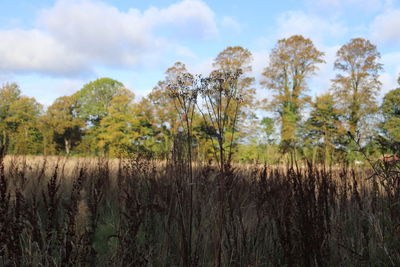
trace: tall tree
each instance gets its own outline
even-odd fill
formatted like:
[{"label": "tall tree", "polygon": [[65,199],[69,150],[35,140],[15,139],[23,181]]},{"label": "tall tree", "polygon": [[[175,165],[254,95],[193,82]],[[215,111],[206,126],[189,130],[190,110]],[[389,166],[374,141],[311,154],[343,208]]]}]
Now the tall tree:
[{"label": "tall tree", "polygon": [[98,142],[97,143],[97,147],[111,156],[116,156],[133,146],[136,138],[139,136],[139,131],[137,130],[139,123],[138,119],[133,112],[133,101],[134,97],[133,93],[128,93],[127,93],[113,97],[107,111],[108,115],[101,120],[97,135]]},{"label": "tall tree", "polygon": [[381,83],[378,79],[382,66],[379,62],[380,54],[377,50],[376,46],[366,39],[360,38],[354,38],[340,48],[337,53],[334,65],[334,69],[339,72],[332,81],[332,90],[346,121],[349,132],[354,136],[358,135],[361,129],[361,125],[367,116],[377,111],[376,97],[381,87]]},{"label": "tall tree", "polygon": [[129,92],[121,82],[108,78],[100,78],[89,83],[85,84],[81,90],[77,92],[77,99],[78,115],[85,123],[85,129],[83,138],[79,145],[78,150],[85,153],[89,152],[92,153],[98,150],[98,144],[99,140],[98,135],[100,133],[101,123],[102,119],[109,115],[109,108],[111,105],[112,99],[117,96],[124,95]]},{"label": "tall tree", "polygon": [[80,140],[82,132],[81,130],[84,126],[84,122],[78,117],[77,110],[77,95],[75,94],[71,96],[65,96],[57,98],[52,105],[48,107],[46,114],[42,118],[44,124],[48,125],[53,132],[53,138],[60,146],[64,148],[66,155],[70,154],[71,148]]},{"label": "tall tree", "polygon": [[262,133],[264,134],[266,143],[269,145],[271,145],[274,141],[275,124],[273,118],[267,117],[265,117],[260,121]]},{"label": "tall tree", "polygon": [[[150,102],[152,111],[151,118],[147,118],[160,132],[161,143],[163,148],[161,152],[165,157],[171,148],[173,137],[177,130],[179,125],[182,123],[179,117],[174,101],[171,101],[170,92],[168,88],[168,84],[176,83],[178,77],[188,73],[185,64],[177,61],[175,64],[166,70],[164,80],[160,81],[148,96],[146,100]],[[143,101],[142,105],[146,103]]]},{"label": "tall tree", "polygon": [[[317,97],[316,100],[312,103],[310,115],[305,124],[305,130],[307,134],[306,139],[310,141],[312,147],[314,152],[317,152],[317,148],[322,148],[322,153],[321,157],[325,163],[330,162],[336,144],[338,140],[343,132],[342,125],[340,121],[339,113],[335,105],[334,97],[328,93]],[[316,154],[313,152],[313,163],[315,160]]]},{"label": "tall tree", "polygon": [[38,153],[42,137],[38,129],[38,119],[42,111],[42,106],[33,98],[22,96],[19,87],[16,83],[5,83],[0,89],[0,119],[1,143],[7,143],[9,146],[9,152],[23,154],[34,153]]},{"label": "tall tree", "polygon": [[253,86],[255,78],[250,75],[252,69],[251,65],[252,59],[252,55],[250,51],[240,46],[228,47],[217,55],[213,64],[214,69],[207,80],[206,90],[202,90],[202,93],[205,105],[201,110],[206,124],[203,128],[207,133],[212,143],[216,142],[217,146],[212,145],[215,155],[218,154],[217,160],[223,170],[225,164],[229,165],[232,158],[232,154],[236,148],[239,136],[246,132],[246,122],[250,121],[254,117],[255,99],[255,90]]},{"label": "tall tree", "polygon": [[21,96],[9,105],[9,113],[5,121],[5,123],[9,132],[10,140],[10,148],[14,153],[23,154],[28,154],[37,153],[42,150],[40,144],[42,140],[38,126],[38,119],[42,112],[42,105],[38,103],[35,99],[24,96]]},{"label": "tall tree", "polygon": [[77,102],[79,106],[79,116],[87,123],[92,125],[89,126],[99,126],[101,119],[108,115],[108,108],[110,104],[113,97],[120,94],[124,92],[125,87],[121,82],[108,78],[100,78],[85,85],[77,94]]},{"label": "tall tree", "polygon": [[[159,159],[167,159],[171,146],[172,132],[170,126],[171,124],[168,116],[176,115],[175,110],[171,111],[168,106],[164,106],[168,101],[170,101],[169,105],[172,105],[171,101],[168,96],[164,95],[164,97],[158,95],[154,97],[154,89],[151,94],[152,96],[149,95],[133,105],[133,112],[139,123],[137,130],[140,135],[136,140],[136,149],[143,153],[143,156],[153,156]],[[177,120],[174,121],[176,124]]]},{"label": "tall tree", "polygon": [[0,138],[1,136],[0,143],[4,144],[8,143],[9,135],[9,131],[7,123],[6,125],[6,120],[10,115],[10,106],[21,97],[21,92],[17,83],[5,83],[0,89]]},{"label": "tall tree", "polygon": [[[214,71],[225,73],[241,73],[237,82],[238,94],[241,98],[241,107],[239,117],[237,118],[238,122],[238,125],[243,126],[245,119],[250,120],[254,114],[255,104],[255,88],[253,87],[255,78],[251,76],[252,68],[251,64],[253,59],[251,52],[247,49],[240,46],[235,46],[233,47],[229,46],[217,55],[213,63]],[[233,117],[233,112],[231,109],[227,115],[231,120]],[[234,101],[236,99],[231,99]]]},{"label": "tall tree", "polygon": [[324,62],[323,55],[325,54],[316,49],[312,41],[299,35],[295,35],[288,38],[279,40],[277,44],[270,54],[269,64],[263,73],[264,79],[261,83],[263,86],[276,92],[272,101],[271,106],[272,110],[277,111],[281,120],[281,144],[284,150],[293,146],[295,141],[297,125],[301,118],[300,112],[310,98],[304,93],[308,90],[307,79],[317,71],[317,64]]}]

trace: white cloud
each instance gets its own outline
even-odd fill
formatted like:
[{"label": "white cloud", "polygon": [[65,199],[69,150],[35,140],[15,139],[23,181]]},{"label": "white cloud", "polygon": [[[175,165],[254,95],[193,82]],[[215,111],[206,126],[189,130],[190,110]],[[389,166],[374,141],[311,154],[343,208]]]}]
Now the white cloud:
[{"label": "white cloud", "polygon": [[58,0],[54,6],[39,13],[37,28],[29,30],[18,30],[0,31],[0,70],[11,72],[35,72],[59,75],[65,75],[79,73],[83,71],[93,71],[96,65],[114,67],[135,66],[157,62],[167,53],[190,56],[191,52],[176,42],[179,40],[200,40],[215,37],[218,33],[213,11],[201,0],[185,0],[171,5],[163,9],[152,7],[142,12],[137,9],[130,9],[125,12],[121,11],[114,7],[94,0]]},{"label": "white cloud", "polygon": [[214,14],[210,8],[201,0],[184,0],[172,5],[165,9],[151,8],[143,13],[143,22],[155,27],[167,24],[170,26],[177,26],[180,34],[204,38],[210,38],[216,36],[217,32],[217,27],[214,18]]},{"label": "white cloud", "polygon": [[311,39],[319,43],[327,37],[338,37],[343,35],[348,31],[345,27],[339,23],[335,21],[331,21],[327,19],[323,19],[317,16],[307,14],[302,11],[288,11],[280,15],[277,21],[277,27],[275,31],[279,39],[280,38],[289,37],[293,35],[299,34]]},{"label": "white cloud", "polygon": [[0,69],[9,72],[29,71],[46,72],[57,74],[72,74],[78,71],[86,71],[88,66],[86,65],[83,57],[76,53],[70,51],[60,42],[48,35],[38,30],[12,30],[8,31],[0,31]]},{"label": "white cloud", "polygon": [[372,23],[370,27],[370,30],[372,38],[379,43],[384,44],[400,44],[400,9],[388,9],[383,13],[377,16]]},{"label": "white cloud", "polygon": [[142,50],[147,46],[153,50],[155,43],[149,35],[150,28],[142,23],[140,19],[140,12],[133,12],[123,13],[114,7],[106,5],[102,3],[90,1],[69,1],[61,0],[56,3],[55,6],[50,9],[42,11],[39,20],[40,25],[44,27],[51,35],[55,39],[62,43],[70,49],[98,62],[105,63],[119,63],[132,64],[138,61],[138,52]]}]

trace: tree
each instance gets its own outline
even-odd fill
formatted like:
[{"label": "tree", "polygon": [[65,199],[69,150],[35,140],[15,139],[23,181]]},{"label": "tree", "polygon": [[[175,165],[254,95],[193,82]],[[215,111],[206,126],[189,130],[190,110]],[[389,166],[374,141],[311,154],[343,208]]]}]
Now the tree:
[{"label": "tree", "polygon": [[315,162],[315,153],[318,147],[322,148],[323,153],[321,156],[325,163],[330,162],[335,146],[343,131],[340,119],[340,115],[335,105],[334,97],[328,93],[317,97],[311,108],[310,116],[305,124],[306,138],[310,142],[313,149],[313,162]]},{"label": "tree", "polygon": [[38,153],[42,137],[38,129],[37,124],[38,118],[42,111],[42,106],[33,98],[22,96],[19,87],[16,83],[5,83],[0,89],[0,121],[1,139],[0,143],[7,144],[9,152],[22,154],[33,153]]},{"label": "tree", "polygon": [[21,92],[18,85],[15,83],[5,83],[0,89],[0,135],[1,137],[0,142],[4,145],[9,142],[8,141],[9,137],[8,127],[6,123],[6,117],[7,119],[10,115],[10,105],[16,101],[21,97]]},{"label": "tree", "polygon": [[365,127],[365,118],[369,115],[377,111],[377,107],[375,98],[380,89],[381,84],[378,78],[383,65],[378,62],[380,58],[380,54],[371,42],[362,38],[354,38],[340,48],[337,53],[334,65],[334,69],[339,72],[332,81],[332,91],[339,105],[342,114],[347,125],[348,130],[352,136],[359,137],[360,132],[363,121]]},{"label": "tree", "polygon": [[273,100],[271,104],[271,108],[278,113],[281,120],[281,145],[284,151],[293,146],[295,142],[296,130],[301,117],[300,112],[305,105],[309,101],[309,97],[304,93],[308,90],[307,82],[307,78],[314,74],[317,68],[317,63],[324,63],[323,56],[324,54],[315,48],[311,40],[298,35],[294,35],[289,38],[279,40],[277,44],[270,54],[269,64],[263,73],[264,79],[261,84],[267,88],[276,92]]},{"label": "tree", "polygon": [[[245,133],[246,123],[250,123],[254,117],[254,111],[256,106],[255,101],[255,88],[253,87],[255,78],[250,76],[252,69],[251,65],[253,58],[251,52],[247,49],[240,46],[235,46],[233,47],[229,46],[217,55],[213,63],[214,71],[227,74],[236,73],[242,73],[238,78],[237,84],[238,94],[241,98],[241,101],[239,113],[236,119],[238,128],[236,131],[239,132],[239,127],[241,133]],[[229,120],[233,119],[235,111],[233,110],[227,110],[227,116]],[[235,99],[231,99],[231,101],[235,101]]]},{"label": "tree", "polygon": [[138,119],[133,112],[133,101],[134,97],[133,93],[126,92],[125,94],[116,96],[113,97],[107,110],[108,115],[103,118],[100,123],[100,126],[96,135],[98,140],[97,143],[97,147],[111,156],[116,156],[135,145],[135,141],[140,134],[137,128],[139,127],[139,123]]},{"label": "tree", "polygon": [[[390,91],[384,96],[382,106],[381,104],[381,109],[383,117],[383,122],[381,125],[382,130],[389,139],[395,142],[400,143],[400,87]],[[400,75],[399,77],[398,82],[400,86]]]},{"label": "tree", "polygon": [[239,46],[228,47],[217,55],[213,64],[214,69],[208,78],[203,79],[201,92],[203,97],[203,106],[199,108],[204,120],[201,128],[207,135],[211,145],[214,155],[222,170],[230,164],[234,150],[237,145],[239,135],[244,133],[246,128],[246,122],[249,122],[254,116],[254,105],[255,90],[252,86],[254,82],[254,78],[248,75],[252,70],[251,64],[252,56],[249,50]]},{"label": "tree", "polygon": [[42,112],[42,105],[38,103],[35,99],[24,96],[21,96],[9,105],[9,112],[4,121],[10,136],[10,148],[14,153],[25,154],[38,153],[40,150],[41,136],[37,124],[39,116]]},{"label": "tree", "polygon": [[168,85],[176,82],[179,77],[187,73],[186,65],[180,62],[176,62],[175,64],[166,70],[164,80],[158,82],[157,86],[153,88],[152,92],[148,95],[146,99],[142,100],[140,104],[141,106],[146,105],[151,109],[151,116],[141,116],[145,118],[159,131],[160,151],[165,159],[172,146],[173,141],[173,137],[176,133],[179,125],[182,123],[173,100],[171,101]]},{"label": "tree", "polygon": [[57,98],[51,106],[49,106],[45,115],[42,120],[53,132],[53,138],[60,146],[64,148],[66,154],[69,155],[72,147],[80,140],[82,133],[81,129],[84,127],[84,122],[78,117],[77,110],[77,95],[75,94],[71,96],[65,96]]},{"label": "tree", "polygon": [[[170,127],[171,124],[168,116],[178,116],[173,108],[172,112],[168,110],[169,106],[165,106],[163,105],[174,105],[167,94],[163,97],[158,95],[153,97],[149,95],[133,105],[133,112],[138,121],[139,121],[138,132],[140,136],[136,141],[136,149],[141,152],[146,157],[151,156],[160,159],[167,159],[172,145],[172,131]],[[179,119],[175,119],[174,123],[178,123]],[[153,96],[154,89],[151,94]]]},{"label": "tree", "polygon": [[100,78],[85,85],[82,89],[76,93],[77,95],[77,116],[85,122],[85,129],[83,138],[79,145],[78,150],[87,152],[88,151],[93,152],[97,151],[99,147],[98,145],[99,139],[97,135],[100,133],[100,126],[102,119],[109,115],[109,108],[114,97],[128,94],[130,93],[121,82],[108,78]]},{"label": "tree", "polygon": [[175,133],[175,138],[181,138],[185,140],[175,140],[177,141],[186,143],[187,149],[185,158],[180,158],[179,161],[187,160],[190,179],[192,179],[192,161],[193,127],[193,123],[197,98],[198,90],[197,86],[198,82],[198,78],[189,73],[183,73],[174,80],[169,81],[167,86],[169,94],[173,101],[180,121],[180,128],[176,134]]},{"label": "tree", "polygon": [[245,153],[245,155],[247,150],[248,159],[256,160],[260,160],[265,163],[270,163],[274,161],[275,155],[274,149],[275,135],[275,123],[273,118],[265,117],[260,120],[253,126],[254,130],[254,134],[252,135],[248,141],[241,145],[242,149],[239,154]]},{"label": "tree", "polygon": [[269,117],[264,117],[261,121],[261,123],[262,131],[265,136],[266,141],[268,145],[270,145],[276,140],[272,137],[274,136],[275,128],[274,124],[275,124],[273,119]]},{"label": "tree", "polygon": [[218,71],[213,71],[209,77],[200,80],[200,92],[203,98],[204,105],[204,109],[199,108],[204,120],[204,127],[203,131],[205,131],[212,144],[214,156],[219,165],[221,172],[229,169],[232,158],[235,141],[235,136],[241,110],[241,106],[243,102],[243,98],[240,93],[240,87],[239,83],[241,72],[240,68],[235,72]]},{"label": "tree", "polygon": [[8,115],[9,111],[10,105],[21,97],[21,92],[17,83],[5,83],[0,89],[0,118],[3,119]]},{"label": "tree", "polygon": [[101,119],[108,115],[108,108],[110,105],[111,101],[116,95],[123,94],[125,89],[124,85],[120,82],[109,78],[100,78],[85,85],[77,94],[77,103],[79,106],[79,116],[90,126],[99,126]]}]

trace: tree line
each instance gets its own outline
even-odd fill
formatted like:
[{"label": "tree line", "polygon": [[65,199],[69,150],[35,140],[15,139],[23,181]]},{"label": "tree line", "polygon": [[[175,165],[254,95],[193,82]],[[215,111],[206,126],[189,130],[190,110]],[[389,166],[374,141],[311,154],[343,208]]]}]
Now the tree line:
[{"label": "tree line", "polygon": [[[172,153],[180,144],[190,150],[189,154],[204,160],[215,160],[221,163],[234,160],[243,161],[277,162],[284,155],[326,163],[342,161],[353,162],[361,157],[357,150],[370,155],[397,152],[400,139],[400,88],[393,89],[384,96],[382,103],[378,105],[377,99],[381,86],[379,75],[383,68],[376,46],[368,40],[360,38],[352,39],[337,51],[334,67],[336,74],[329,88],[314,88],[328,92],[313,98],[309,96],[308,80],[317,73],[319,65],[324,63],[324,53],[318,50],[311,40],[299,35],[295,35],[278,41],[270,53],[268,63],[262,75],[261,87],[274,93],[269,99],[257,100],[255,79],[252,75],[252,53],[247,49],[239,46],[228,47],[217,55],[213,62],[213,69],[208,76],[192,75],[183,63],[177,62],[165,71],[165,78],[154,87],[151,93],[136,101],[135,95],[120,82],[109,78],[100,78],[86,84],[74,94],[57,98],[46,110],[35,99],[22,95],[17,83],[6,83],[0,89],[0,142],[7,145],[8,154],[33,154],[98,155],[116,157],[129,153],[141,153],[153,158],[166,159],[172,155],[179,157],[177,153]],[[263,109],[274,115],[270,117],[259,117]]]}]

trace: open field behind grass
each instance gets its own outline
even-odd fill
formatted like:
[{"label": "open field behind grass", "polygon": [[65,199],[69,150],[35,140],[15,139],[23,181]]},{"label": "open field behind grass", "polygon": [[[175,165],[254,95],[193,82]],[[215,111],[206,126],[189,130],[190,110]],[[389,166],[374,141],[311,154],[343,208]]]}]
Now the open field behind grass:
[{"label": "open field behind grass", "polygon": [[1,160],[0,181],[0,264],[12,266],[282,266],[395,266],[400,264],[399,243],[400,209],[398,203],[399,190],[397,166],[391,166],[369,179],[374,172],[369,169],[327,168],[310,166],[299,169],[256,165],[238,165],[223,172],[214,166],[195,164],[192,178],[185,164],[160,163],[136,158],[119,160],[115,159],[44,157],[20,157],[8,156]]}]

